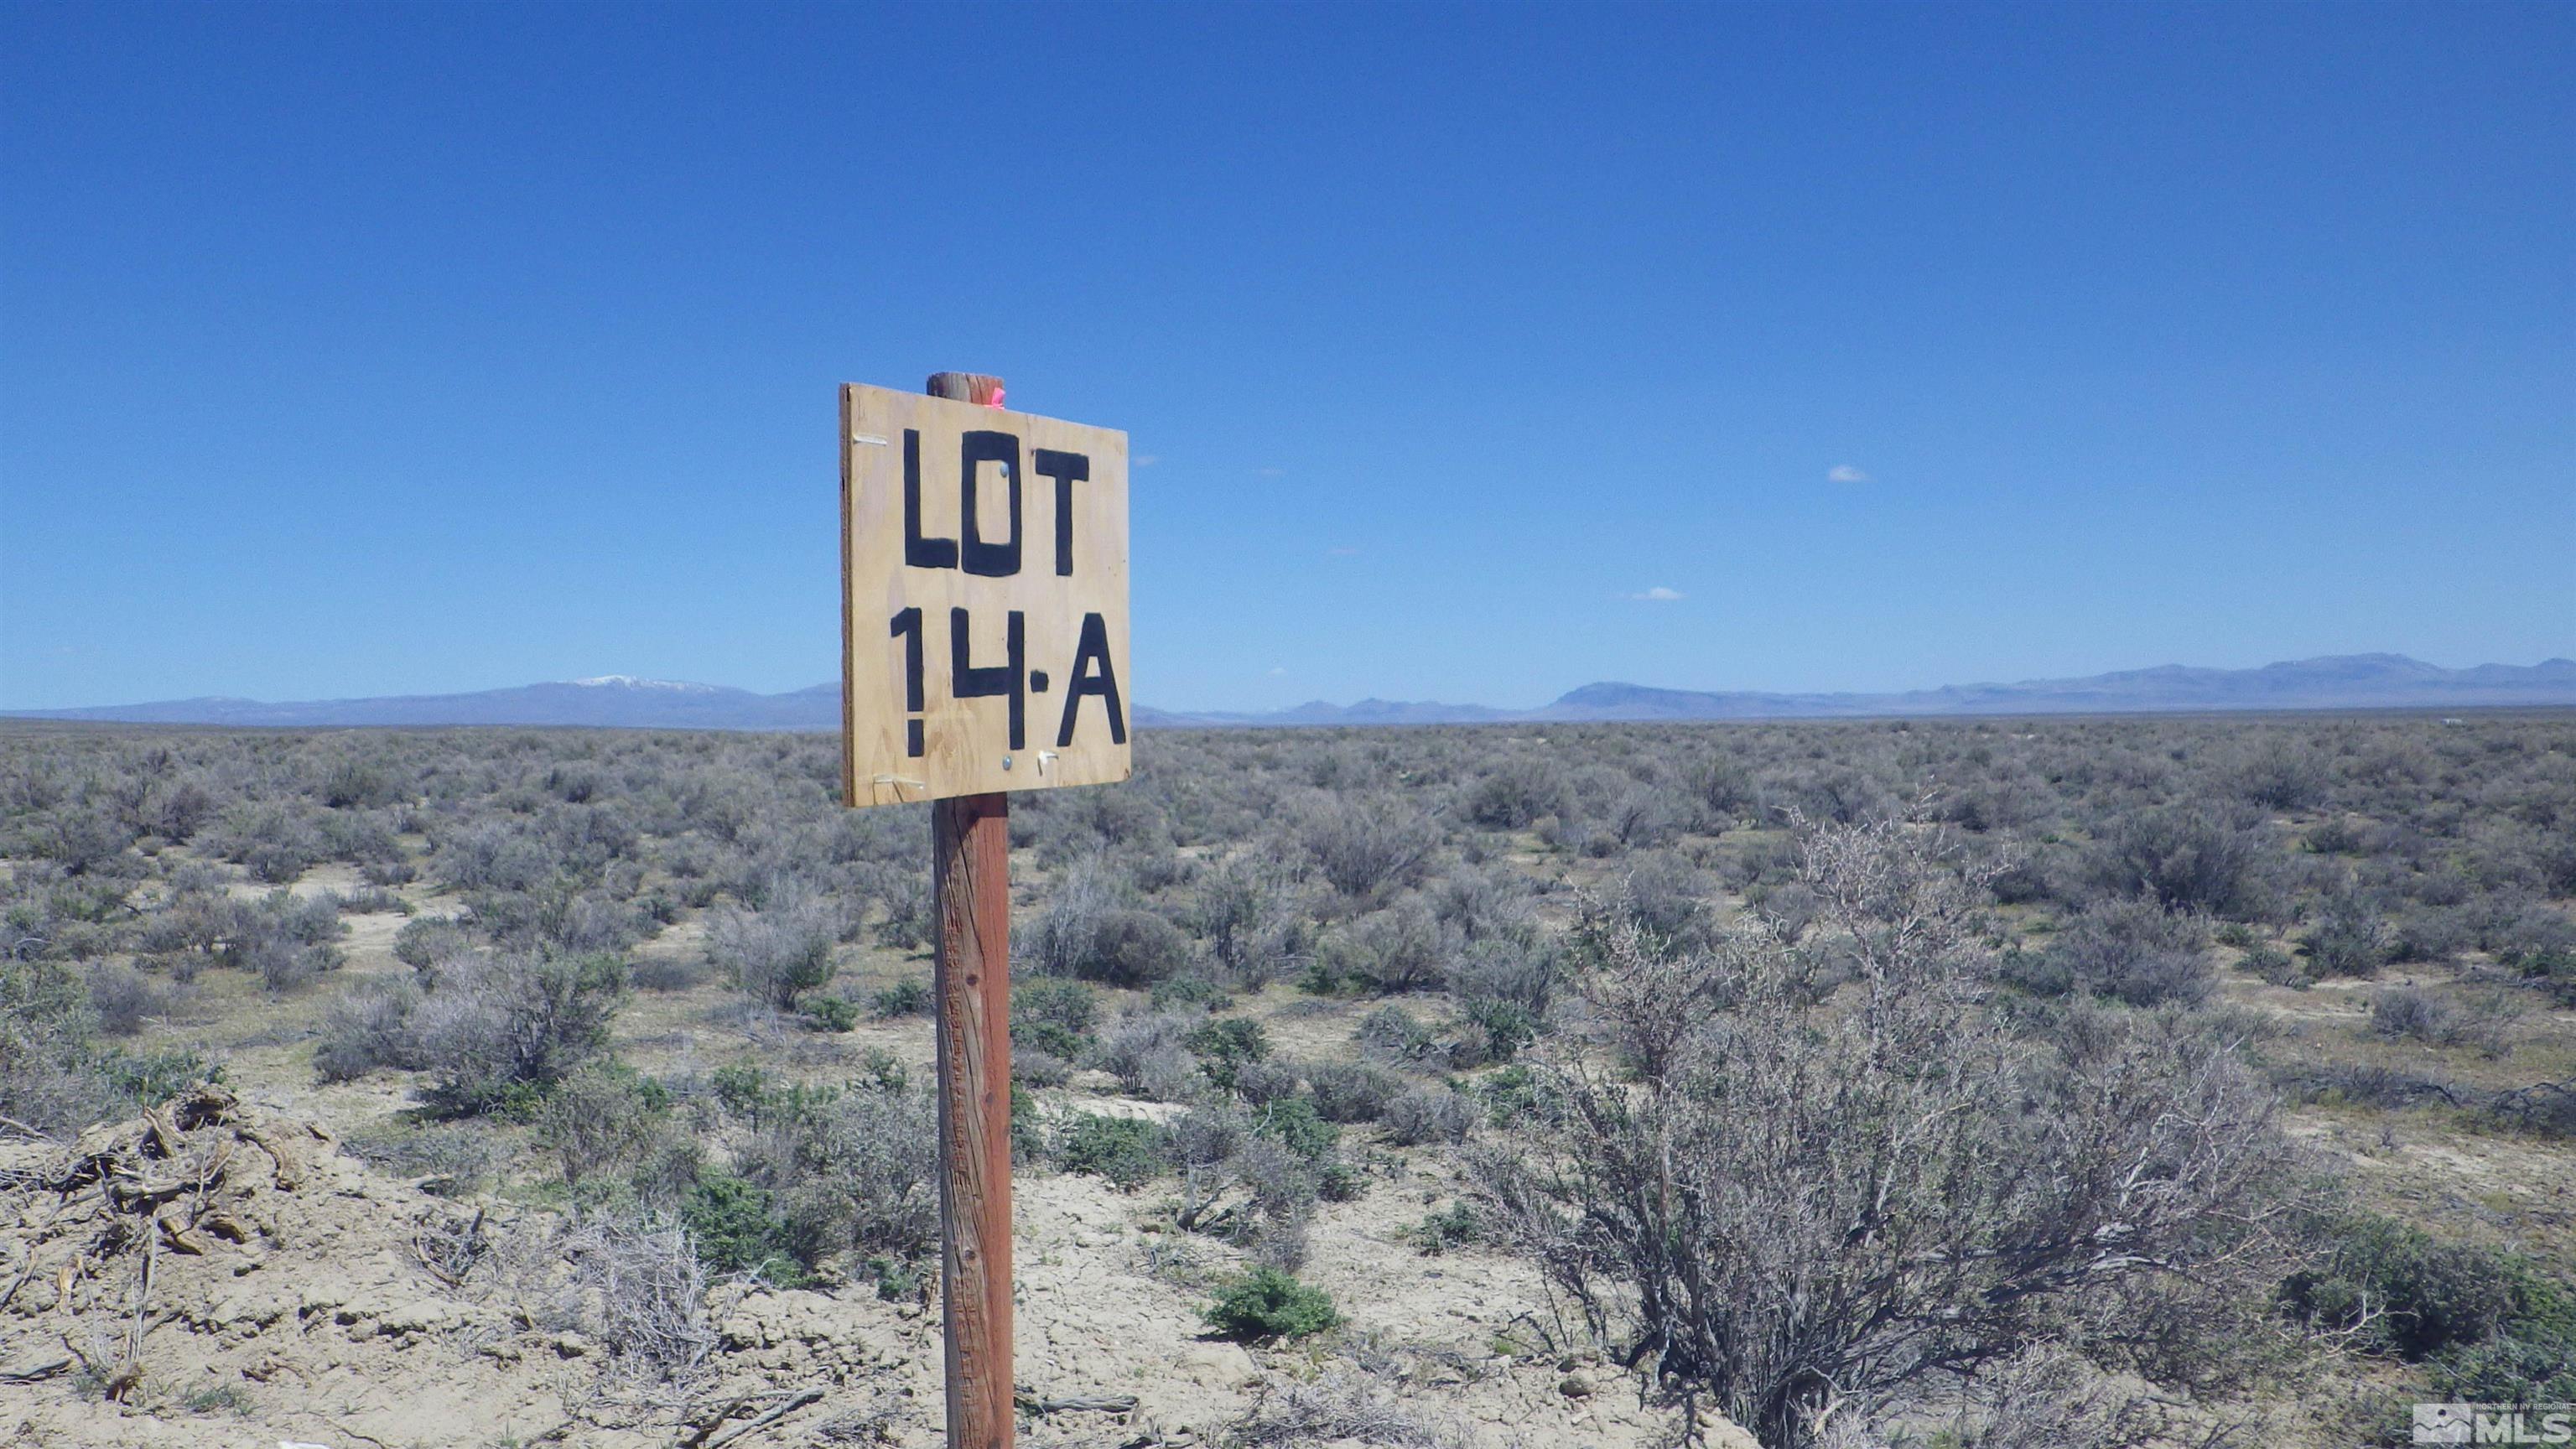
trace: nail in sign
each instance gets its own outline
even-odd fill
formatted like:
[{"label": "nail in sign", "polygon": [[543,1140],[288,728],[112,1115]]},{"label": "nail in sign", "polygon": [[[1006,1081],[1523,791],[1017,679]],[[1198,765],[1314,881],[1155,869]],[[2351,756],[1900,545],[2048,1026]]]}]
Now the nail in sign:
[{"label": "nail in sign", "polygon": [[844,619],[844,780],[848,802],[859,806],[1125,780],[1131,774],[1127,528],[1127,438],[1120,432],[874,386],[848,385],[842,388]]}]

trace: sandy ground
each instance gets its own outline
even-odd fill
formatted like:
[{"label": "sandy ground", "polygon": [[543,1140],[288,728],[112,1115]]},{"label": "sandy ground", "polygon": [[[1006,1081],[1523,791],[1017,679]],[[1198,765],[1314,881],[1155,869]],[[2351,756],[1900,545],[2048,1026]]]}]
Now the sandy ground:
[{"label": "sandy ground", "polygon": [[[461,1203],[430,1197],[353,1159],[312,1123],[238,1102],[225,1123],[179,1133],[181,1150],[152,1158],[142,1121],[92,1132],[77,1149],[16,1144],[0,1162],[13,1186],[0,1201],[9,1277],[24,1279],[0,1316],[0,1372],[37,1377],[0,1389],[1,1442],[30,1445],[229,1446],[284,1441],[335,1446],[668,1445],[726,1404],[773,1405],[788,1391],[819,1386],[823,1396],[742,1442],[805,1443],[835,1419],[866,1419],[886,1444],[941,1443],[937,1305],[886,1302],[864,1288],[781,1291],[724,1283],[711,1296],[716,1349],[685,1383],[635,1382],[569,1309],[554,1213],[506,1202]],[[1333,1352],[1318,1345],[1251,1349],[1205,1336],[1196,1286],[1229,1256],[1203,1239],[1175,1245],[1153,1191],[1124,1195],[1093,1178],[1028,1176],[1016,1182],[1018,1385],[1042,1399],[1134,1396],[1132,1411],[1035,1416],[1025,1428],[1029,1443],[1207,1444],[1264,1391],[1331,1371]],[[1428,1172],[1326,1213],[1308,1274],[1347,1307],[1351,1336],[1397,1368],[1406,1397],[1466,1425],[1476,1443],[1642,1445],[1661,1441],[1673,1424],[1597,1364],[1553,1362],[1535,1349],[1545,1299],[1521,1264],[1473,1251],[1426,1259],[1401,1240],[1402,1221],[1444,1186]],[[195,1216],[186,1202],[119,1212],[100,1183],[63,1191],[84,1159],[114,1149],[139,1180],[188,1177],[230,1144]],[[426,1233],[454,1228],[479,1206],[493,1251],[455,1282],[441,1277],[415,1247]],[[130,1340],[140,1372],[127,1385],[110,1382]]]}]

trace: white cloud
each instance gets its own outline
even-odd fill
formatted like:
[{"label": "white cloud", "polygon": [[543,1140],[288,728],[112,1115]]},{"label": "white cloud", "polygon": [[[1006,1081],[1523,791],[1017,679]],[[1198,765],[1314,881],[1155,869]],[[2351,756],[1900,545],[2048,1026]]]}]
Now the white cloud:
[{"label": "white cloud", "polygon": [[1282,667],[1275,666],[1267,671],[1268,675],[1274,677],[1284,676],[1287,671]]},{"label": "white cloud", "polygon": [[1258,476],[1273,479],[1283,477],[1286,471],[1283,467],[1263,467],[1256,470]]},{"label": "white cloud", "polygon": [[1153,466],[1160,461],[1159,455],[1145,454],[1136,456],[1131,460],[1132,466],[1140,468]]},{"label": "white cloud", "polygon": [[1630,600],[1657,602],[1669,602],[1680,601],[1686,597],[1682,592],[1667,586],[1657,585],[1640,592],[1627,595]]},{"label": "white cloud", "polygon": [[1828,471],[1827,478],[1829,482],[1847,484],[1867,483],[1873,481],[1870,475],[1858,467],[1847,464],[1835,465]]}]

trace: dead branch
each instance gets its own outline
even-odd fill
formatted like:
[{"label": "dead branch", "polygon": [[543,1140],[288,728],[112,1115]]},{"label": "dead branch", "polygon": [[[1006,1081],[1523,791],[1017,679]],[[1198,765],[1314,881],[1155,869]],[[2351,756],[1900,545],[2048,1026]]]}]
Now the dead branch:
[{"label": "dead branch", "polygon": [[49,1143],[60,1141],[54,1135],[32,1125],[5,1115],[0,1115],[0,1129],[14,1132],[35,1140]]},{"label": "dead branch", "polygon": [[1135,1395],[1100,1395],[1047,1398],[1023,1391],[1016,1395],[1016,1403],[1023,1411],[1039,1416],[1062,1412],[1097,1412],[1114,1414],[1133,1412],[1141,1402]]},{"label": "dead branch", "polygon": [[724,1445],[746,1436],[822,1398],[823,1389],[809,1388],[798,1392],[785,1401],[755,1418],[705,1442],[705,1449],[720,1449]]},{"label": "dead branch", "polygon": [[37,1382],[65,1371],[72,1365],[73,1359],[66,1356],[21,1367],[0,1369],[0,1383],[20,1384]]}]

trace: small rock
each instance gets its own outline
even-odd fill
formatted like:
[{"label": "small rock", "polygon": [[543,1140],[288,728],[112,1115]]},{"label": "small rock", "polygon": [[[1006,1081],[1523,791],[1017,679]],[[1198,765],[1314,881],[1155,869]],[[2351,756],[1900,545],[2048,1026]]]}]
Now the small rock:
[{"label": "small rock", "polygon": [[1579,1373],[1569,1373],[1562,1378],[1558,1386],[1560,1392],[1567,1397],[1573,1399],[1584,1399],[1590,1397],[1595,1391],[1593,1384],[1587,1377]]}]

